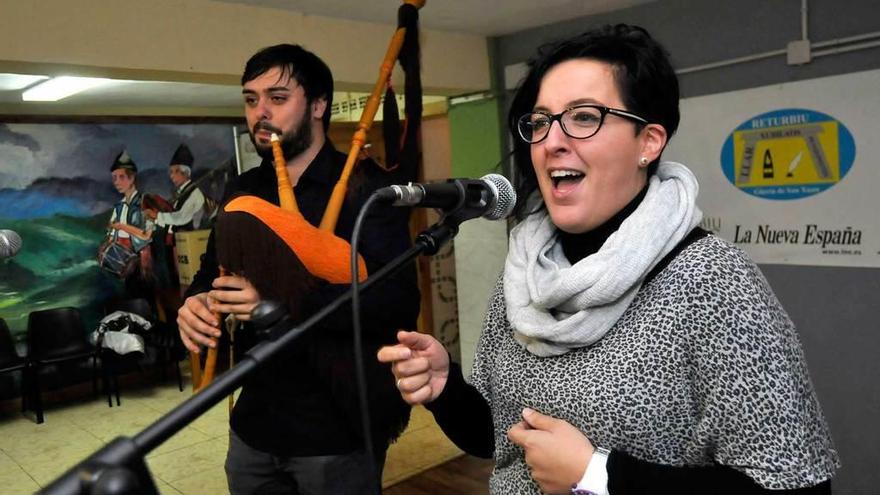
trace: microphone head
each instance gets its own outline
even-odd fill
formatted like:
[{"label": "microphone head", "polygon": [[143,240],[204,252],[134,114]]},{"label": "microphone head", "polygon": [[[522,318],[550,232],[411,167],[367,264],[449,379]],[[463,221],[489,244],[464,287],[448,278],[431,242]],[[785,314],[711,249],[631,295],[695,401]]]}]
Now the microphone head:
[{"label": "microphone head", "polygon": [[512,212],[516,202],[517,196],[514,188],[507,178],[501,175],[492,173],[485,175],[481,178],[494,192],[495,199],[494,203],[488,211],[482,217],[491,220],[496,220],[508,217]]},{"label": "microphone head", "polygon": [[0,259],[11,257],[18,253],[22,245],[21,237],[15,232],[10,230],[0,229]]}]

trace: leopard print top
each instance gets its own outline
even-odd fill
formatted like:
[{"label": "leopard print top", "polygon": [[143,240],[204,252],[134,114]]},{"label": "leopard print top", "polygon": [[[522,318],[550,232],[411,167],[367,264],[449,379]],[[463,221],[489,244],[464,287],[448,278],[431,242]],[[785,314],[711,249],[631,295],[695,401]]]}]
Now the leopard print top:
[{"label": "leopard print top", "polygon": [[766,489],[786,489],[813,485],[830,478],[840,463],[812,386],[795,328],[756,265],[741,250],[711,234],[690,244],[644,287],[614,327],[596,344],[555,357],[537,357],[518,345],[506,317],[502,282],[500,278],[492,296],[476,353],[471,382],[487,400],[493,412],[496,466],[489,485],[493,494],[541,493],[525,466],[522,450],[507,439],[506,431],[520,420],[524,406],[567,421],[585,433],[596,445],[625,451],[645,461],[674,466],[720,463],[742,471]]}]

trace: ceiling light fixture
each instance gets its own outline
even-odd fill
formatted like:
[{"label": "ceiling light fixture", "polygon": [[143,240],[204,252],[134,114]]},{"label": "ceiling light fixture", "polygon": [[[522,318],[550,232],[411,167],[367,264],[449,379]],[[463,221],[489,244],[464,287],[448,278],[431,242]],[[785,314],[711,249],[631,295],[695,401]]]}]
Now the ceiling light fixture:
[{"label": "ceiling light fixture", "polygon": [[113,79],[66,76],[59,76],[39,84],[23,92],[21,97],[25,101],[57,101],[70,96],[92,88],[105,85],[113,81]]},{"label": "ceiling light fixture", "polygon": [[47,79],[50,77],[43,75],[27,75],[7,73],[0,73],[0,91],[19,90],[27,87],[39,81]]}]

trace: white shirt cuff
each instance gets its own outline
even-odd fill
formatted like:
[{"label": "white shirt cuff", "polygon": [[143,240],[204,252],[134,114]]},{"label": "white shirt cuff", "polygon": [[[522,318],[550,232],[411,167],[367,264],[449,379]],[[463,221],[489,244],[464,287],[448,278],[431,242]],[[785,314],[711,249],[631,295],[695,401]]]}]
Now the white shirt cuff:
[{"label": "white shirt cuff", "polygon": [[606,449],[599,449],[597,448],[592,455],[585,472],[582,478],[573,490],[574,493],[587,493],[597,495],[608,495],[607,483],[608,485],[607,463],[609,451]]}]

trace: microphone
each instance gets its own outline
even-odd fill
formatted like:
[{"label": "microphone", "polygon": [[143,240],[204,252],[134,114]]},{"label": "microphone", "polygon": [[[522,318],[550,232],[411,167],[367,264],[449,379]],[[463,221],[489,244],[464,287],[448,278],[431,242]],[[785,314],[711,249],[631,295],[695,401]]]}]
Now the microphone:
[{"label": "microphone", "polygon": [[376,194],[386,200],[391,200],[394,206],[415,206],[437,208],[449,213],[454,211],[459,222],[481,216],[490,220],[504,219],[511,213],[516,202],[516,194],[512,185],[504,176],[497,174],[488,174],[479,179],[449,179],[442,183],[394,185],[379,189]]},{"label": "microphone", "polygon": [[21,237],[15,232],[10,230],[0,229],[0,259],[11,257],[17,254],[22,245]]}]

